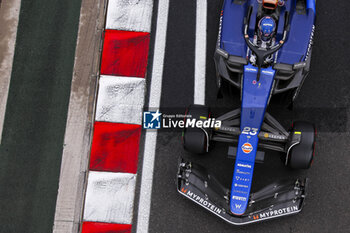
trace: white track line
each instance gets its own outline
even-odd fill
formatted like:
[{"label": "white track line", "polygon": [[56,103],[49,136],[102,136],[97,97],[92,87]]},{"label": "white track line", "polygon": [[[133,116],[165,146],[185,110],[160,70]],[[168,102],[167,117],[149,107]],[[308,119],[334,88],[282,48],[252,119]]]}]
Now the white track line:
[{"label": "white track line", "polygon": [[21,2],[21,0],[14,0],[10,1],[2,1],[0,9],[0,25],[7,25],[1,27],[0,32],[0,145],[1,141],[4,121],[7,102],[8,94],[13,62],[17,32]]},{"label": "white track line", "polygon": [[[157,135],[157,131],[147,131],[146,133],[144,154],[142,170],[141,188],[140,193],[137,228],[136,233],[148,233],[150,212],[152,187],[155,155]],[[150,91],[149,107],[154,108],[159,108],[160,104],[163,70],[164,58],[166,42],[166,38],[169,4],[169,0],[159,0],[156,36],[155,40],[154,55],[152,77]]]},{"label": "white track line", "polygon": [[194,104],[198,104],[205,105],[205,87],[206,65],[206,51],[207,39],[206,41],[207,33],[207,0],[197,0],[196,19],[196,35],[195,58],[195,72],[194,95]]}]

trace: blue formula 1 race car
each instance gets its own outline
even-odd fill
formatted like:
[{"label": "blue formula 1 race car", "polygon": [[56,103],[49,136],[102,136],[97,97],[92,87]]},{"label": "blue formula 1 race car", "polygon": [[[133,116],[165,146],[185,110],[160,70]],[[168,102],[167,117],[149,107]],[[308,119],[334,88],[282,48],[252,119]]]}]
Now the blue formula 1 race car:
[{"label": "blue formula 1 race car", "polygon": [[[218,40],[214,58],[217,76],[217,85],[220,90],[225,82],[240,90],[241,107],[216,118],[221,122],[221,126],[212,129],[200,128],[186,128],[183,134],[183,141],[185,149],[190,152],[200,154],[207,152],[211,141],[235,143],[235,164],[231,190],[225,187],[202,167],[194,163],[180,159],[177,176],[177,186],[178,192],[230,223],[240,225],[297,213],[301,211],[305,199],[308,180],[304,179],[276,182],[252,194],[251,187],[255,162],[261,158],[265,150],[281,151],[284,164],[294,169],[306,169],[311,166],[314,154],[316,131],[314,125],[306,122],[295,122],[290,130],[286,130],[281,124],[266,111],[272,96],[284,96],[287,105],[293,103],[299,92],[303,83],[309,72],[315,25],[315,6],[316,0],[225,0],[221,14]],[[188,108],[187,115],[202,122],[209,117],[209,109],[205,106],[193,105]]]}]

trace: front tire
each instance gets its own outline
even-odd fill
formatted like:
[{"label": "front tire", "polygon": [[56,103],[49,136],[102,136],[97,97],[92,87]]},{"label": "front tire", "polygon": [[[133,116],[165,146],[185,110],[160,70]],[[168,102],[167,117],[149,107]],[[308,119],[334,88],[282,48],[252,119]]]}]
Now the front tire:
[{"label": "front tire", "polygon": [[[203,129],[197,128],[185,128],[183,132],[183,137],[182,135],[184,149],[189,152],[197,154],[203,154],[207,152],[209,148],[209,136],[207,132]],[[202,120],[210,118],[209,117],[209,108],[205,106],[199,105],[192,105],[187,109],[186,116],[192,116],[192,118],[187,118],[190,119],[198,119],[196,120],[204,119]]]},{"label": "front tire", "polygon": [[301,138],[300,143],[292,147],[289,154],[288,159],[288,166],[294,169],[306,169],[310,168],[314,158],[315,148],[316,134],[316,130],[313,124],[306,122],[294,122],[292,132],[293,133],[301,134]]}]

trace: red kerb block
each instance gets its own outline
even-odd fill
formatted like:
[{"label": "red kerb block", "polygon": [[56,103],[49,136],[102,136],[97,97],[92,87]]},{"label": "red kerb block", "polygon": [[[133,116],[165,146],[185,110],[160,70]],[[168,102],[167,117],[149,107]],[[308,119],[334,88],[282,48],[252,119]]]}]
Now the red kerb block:
[{"label": "red kerb block", "polygon": [[106,75],[122,76],[137,77],[145,77],[147,67],[148,53],[149,48],[150,34],[146,32],[136,32],[113,30],[106,30],[104,34],[104,43],[102,55],[101,68],[101,74]]},{"label": "red kerb block", "polygon": [[90,170],[97,171],[123,172],[136,174],[137,170],[140,137],[141,133],[141,126],[139,125],[115,123],[103,122],[95,122],[94,127],[93,141],[92,144],[90,162]]},{"label": "red kerb block", "polygon": [[83,222],[82,231],[82,233],[131,233],[131,225],[123,224],[114,224],[106,223],[88,222]]}]

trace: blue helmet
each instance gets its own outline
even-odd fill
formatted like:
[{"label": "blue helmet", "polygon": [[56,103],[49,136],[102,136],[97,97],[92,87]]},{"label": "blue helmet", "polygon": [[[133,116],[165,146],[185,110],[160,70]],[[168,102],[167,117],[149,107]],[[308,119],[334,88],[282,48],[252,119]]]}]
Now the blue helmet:
[{"label": "blue helmet", "polygon": [[266,16],[262,18],[259,23],[259,35],[262,40],[267,41],[271,39],[275,31],[276,25],[276,24],[273,18],[268,16]]}]

